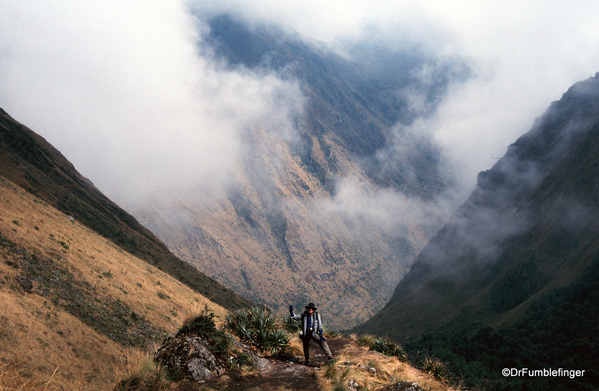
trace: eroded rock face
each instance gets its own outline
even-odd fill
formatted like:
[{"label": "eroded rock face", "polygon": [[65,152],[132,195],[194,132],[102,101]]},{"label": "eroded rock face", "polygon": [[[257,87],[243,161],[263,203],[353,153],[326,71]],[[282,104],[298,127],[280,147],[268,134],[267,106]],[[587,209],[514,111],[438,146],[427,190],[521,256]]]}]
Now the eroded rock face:
[{"label": "eroded rock face", "polygon": [[157,351],[155,354],[155,360],[162,365],[172,374],[178,374],[201,382],[223,374],[226,370],[226,366],[223,360],[216,357],[207,347],[209,343],[206,339],[196,335],[181,335],[173,337],[169,337]]}]

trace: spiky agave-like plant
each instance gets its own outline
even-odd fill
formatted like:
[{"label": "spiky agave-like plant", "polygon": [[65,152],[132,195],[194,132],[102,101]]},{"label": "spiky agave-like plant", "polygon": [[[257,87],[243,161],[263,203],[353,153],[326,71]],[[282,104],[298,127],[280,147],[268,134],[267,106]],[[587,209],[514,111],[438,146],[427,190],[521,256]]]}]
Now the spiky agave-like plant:
[{"label": "spiky agave-like plant", "polygon": [[235,335],[239,337],[242,342],[271,354],[275,354],[286,351],[289,346],[289,337],[283,328],[283,323],[277,315],[271,313],[267,310],[259,307],[254,307],[247,309],[240,309],[231,314],[227,315],[225,319],[225,328]]},{"label": "spiky agave-like plant", "polygon": [[447,381],[446,367],[444,363],[437,359],[428,357],[424,362],[421,369],[425,373],[432,376],[438,380],[443,381]]},{"label": "spiky agave-like plant", "polygon": [[386,338],[376,339],[370,346],[370,350],[378,351],[388,356],[396,357],[401,361],[407,361],[407,355],[402,346]]}]

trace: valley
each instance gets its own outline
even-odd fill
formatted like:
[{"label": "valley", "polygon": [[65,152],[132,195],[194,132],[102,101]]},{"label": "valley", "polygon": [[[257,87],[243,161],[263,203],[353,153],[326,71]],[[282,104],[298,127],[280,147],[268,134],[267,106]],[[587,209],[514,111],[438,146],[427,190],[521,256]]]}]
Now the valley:
[{"label": "valley", "polygon": [[261,123],[248,127],[242,137],[248,149],[230,176],[228,185],[217,189],[200,186],[172,191],[166,189],[149,204],[132,205],[129,210],[178,256],[242,296],[282,313],[291,304],[299,308],[313,301],[327,314],[327,325],[343,329],[364,322],[388,301],[396,284],[409,268],[414,258],[440,226],[447,212],[431,210],[429,218],[422,218],[418,208],[430,208],[436,198],[451,186],[451,181],[440,173],[439,157],[428,139],[407,134],[400,129],[423,114],[411,111],[405,89],[423,95],[428,110],[432,111],[451,80],[466,80],[469,70],[458,62],[437,64],[434,82],[425,84],[413,74],[437,61],[420,53],[394,52],[386,61],[375,64],[366,55],[357,60],[348,59],[290,35],[264,27],[253,29],[228,14],[209,19],[210,32],[200,50],[214,51],[214,55],[233,69],[271,73],[285,81],[298,84],[305,100],[304,109],[293,117],[294,129],[280,129],[277,124]]}]

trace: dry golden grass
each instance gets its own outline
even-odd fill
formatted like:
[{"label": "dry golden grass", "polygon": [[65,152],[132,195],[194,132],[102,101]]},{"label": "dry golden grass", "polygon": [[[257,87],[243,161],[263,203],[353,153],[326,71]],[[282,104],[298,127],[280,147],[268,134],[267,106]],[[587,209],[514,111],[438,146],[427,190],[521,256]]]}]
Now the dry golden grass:
[{"label": "dry golden grass", "polygon": [[[0,248],[0,354],[0,391],[17,390],[112,390],[118,381],[146,371],[153,371],[151,353],[155,347],[151,346],[146,349],[126,347],[99,333],[37,291],[38,285],[35,281],[32,293],[25,293],[16,282],[15,277],[21,270],[14,267],[20,255]],[[137,313],[142,315],[154,326],[171,333],[178,329],[185,320],[201,313],[206,305],[218,316],[217,323],[222,323],[226,310],[191,290],[159,270],[122,250],[114,244],[44,203],[0,177],[0,235],[31,254],[51,259],[67,270],[78,280],[84,281],[102,296],[120,300]],[[335,382],[345,384],[352,379],[369,391],[392,381],[416,381],[426,390],[447,391],[451,389],[412,367],[397,360],[352,344],[345,349],[333,367],[316,372],[323,390],[331,390]],[[302,355],[302,344],[296,336],[290,342],[293,354]],[[376,376],[366,370],[362,366],[376,368]],[[343,365],[350,360],[354,365]]]},{"label": "dry golden grass", "polygon": [[[31,391],[51,391],[59,389],[56,385],[52,385],[52,380],[53,376],[48,380],[41,381],[39,377],[29,378],[25,377],[13,370],[7,370],[5,365],[4,367],[0,367],[0,391],[26,390]],[[55,372],[59,369],[57,368]]]},{"label": "dry golden grass", "polygon": [[[381,386],[402,381],[417,382],[423,390],[432,391],[452,391],[457,390],[448,385],[440,382],[406,363],[400,362],[397,358],[386,356],[381,353],[369,350],[365,347],[361,347],[353,343],[348,345],[336,358],[335,364],[325,364],[321,370],[316,372],[321,389],[326,390],[333,390],[336,383],[347,386],[350,381],[356,382],[364,391],[374,390]],[[369,368],[374,368],[374,372]]]},{"label": "dry golden grass", "polygon": [[[217,316],[223,317],[226,310],[191,290],[168,275],[126,252],[57,210],[48,206],[12,183],[0,177],[0,234],[30,254],[50,259],[64,268],[79,281],[83,281],[102,297],[120,301],[145,318],[154,326],[171,333],[180,327],[184,319],[199,313],[207,304]],[[31,293],[25,293],[15,282],[19,254],[0,251],[0,301],[2,309],[0,313],[0,367],[0,390],[25,389],[98,390],[111,389],[121,376],[139,363],[139,357],[145,355],[144,351],[120,345],[104,335],[100,334],[38,292],[36,281]],[[22,380],[27,388],[15,387]]]},{"label": "dry golden grass", "polygon": [[303,344],[302,342],[297,335],[294,334],[290,339],[289,342],[290,353],[296,356],[303,356]]}]

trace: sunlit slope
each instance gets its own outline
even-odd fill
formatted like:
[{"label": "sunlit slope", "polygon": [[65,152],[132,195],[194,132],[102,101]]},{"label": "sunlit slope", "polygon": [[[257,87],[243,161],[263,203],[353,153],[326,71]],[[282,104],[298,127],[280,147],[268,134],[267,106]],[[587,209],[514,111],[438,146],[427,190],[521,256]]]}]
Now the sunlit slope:
[{"label": "sunlit slope", "polygon": [[182,282],[228,308],[237,308],[249,305],[248,301],[198,271],[172,254],[160,240],[128,213],[106,197],[88,180],[82,176],[64,156],[44,139],[25,126],[14,120],[0,108],[0,174],[38,197],[43,201],[72,216],[78,221],[110,240],[123,249],[174,276]]},{"label": "sunlit slope", "polygon": [[[2,309],[0,316],[0,364],[6,370],[18,371],[25,379],[30,378],[32,382],[52,380],[51,385],[61,385],[66,389],[111,389],[132,358],[178,328],[186,317],[198,312],[207,305],[220,316],[227,311],[155,267],[124,251],[118,246],[9,181],[0,177],[0,301]],[[27,291],[27,280],[32,283],[31,290]]]},{"label": "sunlit slope", "polygon": [[[302,306],[314,301],[328,317],[328,325],[335,328],[345,328],[364,321],[384,305],[417,254],[439,227],[429,222],[423,223],[412,216],[409,200],[430,201],[447,187],[447,180],[440,174],[438,153],[426,137],[413,137],[400,129],[416,117],[402,91],[418,91],[431,110],[442,93],[450,71],[441,66],[433,84],[423,86],[414,76],[415,70],[430,60],[411,52],[388,57],[356,56],[357,60],[337,55],[267,27],[252,28],[230,16],[222,15],[209,20],[210,31],[205,38],[225,67],[271,73],[298,84],[305,98],[304,110],[295,121],[292,137],[266,122],[250,127],[242,137],[249,147],[231,176],[229,186],[207,195],[199,189],[195,193],[164,192],[150,205],[141,205],[132,212],[179,256],[243,296],[284,313],[288,305]],[[385,210],[381,205],[385,199],[398,210]]]}]

